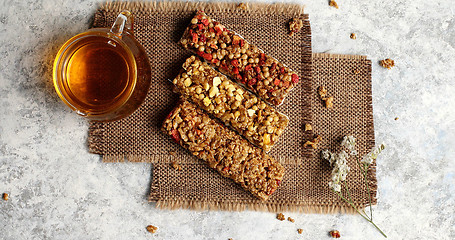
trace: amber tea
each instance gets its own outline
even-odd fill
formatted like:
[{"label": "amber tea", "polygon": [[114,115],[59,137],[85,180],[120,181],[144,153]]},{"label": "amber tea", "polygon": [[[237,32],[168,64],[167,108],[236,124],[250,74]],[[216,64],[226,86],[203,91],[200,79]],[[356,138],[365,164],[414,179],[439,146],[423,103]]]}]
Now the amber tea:
[{"label": "amber tea", "polygon": [[54,84],[57,92],[64,102],[79,114],[94,120],[116,120],[130,114],[137,109],[146,96],[150,83],[150,65],[145,51],[135,39],[132,34],[132,28],[131,15],[127,12],[123,12],[119,16],[111,29],[93,29],[72,38],[60,49],[54,64]]},{"label": "amber tea", "polygon": [[79,107],[86,110],[102,110],[111,107],[113,103],[120,100],[119,98],[126,97],[128,91],[131,91],[131,84],[135,81],[134,70],[134,64],[124,49],[107,38],[94,36],[82,40],[87,43],[81,43],[81,47],[75,49],[74,53],[69,53],[70,57],[67,61],[67,65],[64,78],[66,79],[67,89],[68,94],[72,96]]}]

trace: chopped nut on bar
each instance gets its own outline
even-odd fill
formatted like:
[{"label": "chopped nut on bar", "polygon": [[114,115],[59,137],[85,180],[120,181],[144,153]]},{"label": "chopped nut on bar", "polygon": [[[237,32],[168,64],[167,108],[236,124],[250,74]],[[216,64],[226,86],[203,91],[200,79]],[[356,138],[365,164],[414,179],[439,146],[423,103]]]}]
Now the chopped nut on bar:
[{"label": "chopped nut on bar", "polygon": [[390,70],[391,68],[395,66],[394,61],[395,60],[389,59],[383,59],[385,60],[381,60],[380,63],[381,66]]},{"label": "chopped nut on bar", "polygon": [[322,137],[319,135],[318,135],[311,141],[307,141],[304,143],[304,147],[310,146],[314,148],[312,149],[317,149],[317,145],[322,141]]},{"label": "chopped nut on bar", "polygon": [[303,26],[303,20],[299,18],[293,18],[289,23],[289,28],[290,32],[289,35],[292,36],[296,33],[300,31]]},{"label": "chopped nut on bar", "polygon": [[296,221],[292,218],[290,216],[289,218],[288,216],[288,221],[289,221],[293,223]]},{"label": "chopped nut on bar", "polygon": [[152,233],[156,233],[156,232],[158,228],[154,226],[150,225],[149,224],[146,228],[148,232]]},{"label": "chopped nut on bar", "polygon": [[285,219],[285,217],[283,213],[278,213],[277,215],[277,219],[281,221],[284,221]]},{"label": "chopped nut on bar", "polygon": [[285,170],[283,166],[268,155],[262,150],[254,146],[235,132],[216,120],[211,119],[208,114],[199,108],[194,104],[187,101],[183,101],[169,114],[164,123],[162,129],[165,133],[169,135],[180,145],[205,162],[210,167],[218,171],[222,176],[230,178],[240,185],[255,196],[263,200],[267,200],[270,195],[276,190],[281,183]]},{"label": "chopped nut on bar", "polygon": [[173,161],[171,164],[171,165],[174,169],[178,171],[182,171],[182,169],[181,164],[180,166],[177,162]]},{"label": "chopped nut on bar", "polygon": [[288,94],[298,83],[299,77],[296,73],[274,58],[266,54],[261,50],[244,39],[239,35],[234,32],[227,29],[222,25],[208,16],[202,11],[198,11],[185,31],[180,41],[181,45],[185,48],[195,53],[221,72],[234,79],[237,83],[241,84],[267,102],[274,105],[280,105]]},{"label": "chopped nut on bar", "polygon": [[356,74],[360,74],[360,70],[358,69],[356,69],[352,71],[354,72],[352,73]]},{"label": "chopped nut on bar", "polygon": [[334,1],[336,0],[330,0],[329,5],[329,6],[334,7],[337,9],[339,9],[338,4]]},{"label": "chopped nut on bar", "polygon": [[350,38],[355,40],[356,38],[356,34],[355,33],[351,33]]},{"label": "chopped nut on bar", "polygon": [[168,152],[170,153],[169,154],[172,156],[176,156],[176,151],[172,150]]},{"label": "chopped nut on bar", "polygon": [[[276,110],[265,102],[248,91],[244,91],[240,86],[212,68],[207,63],[200,60],[195,56],[190,56],[183,65],[183,70],[173,81],[177,91],[201,108],[231,127],[257,146],[268,152],[283,133],[289,122],[288,118]],[[191,86],[186,86],[185,82],[188,78],[192,82]]]}]

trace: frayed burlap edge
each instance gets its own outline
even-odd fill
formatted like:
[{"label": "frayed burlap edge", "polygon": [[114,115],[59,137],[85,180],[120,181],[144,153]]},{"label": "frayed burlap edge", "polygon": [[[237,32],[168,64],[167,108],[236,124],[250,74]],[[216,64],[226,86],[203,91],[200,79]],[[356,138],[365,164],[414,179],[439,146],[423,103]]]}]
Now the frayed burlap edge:
[{"label": "frayed burlap edge", "polygon": [[163,11],[174,12],[184,12],[189,10],[187,9],[200,9],[209,12],[215,11],[222,12],[243,12],[263,14],[275,14],[278,12],[285,12],[294,15],[299,15],[304,13],[304,6],[302,5],[291,3],[275,3],[271,4],[255,2],[245,3],[247,9],[245,10],[238,8],[239,2],[234,2],[230,3],[226,2],[195,2],[179,1],[175,2],[163,1],[152,1],[150,2],[109,2],[101,4],[101,9],[107,12],[119,12],[126,9],[133,11],[138,11],[159,12]]},{"label": "frayed burlap edge", "polygon": [[148,201],[156,203],[156,208],[169,210],[184,209],[189,209],[201,211],[205,210],[238,211],[244,211],[246,210],[268,212],[297,212],[304,213],[327,214],[341,213],[352,214],[356,214],[356,211],[352,207],[329,205],[310,205],[306,203],[302,203],[302,205],[296,205],[290,206],[286,204],[266,203],[256,204],[254,203],[248,204],[229,201],[218,201],[220,202],[210,201],[205,202],[179,199],[156,200],[151,196]]},{"label": "frayed burlap edge", "polygon": [[[102,148],[100,147],[104,145],[104,133],[105,129],[104,128],[104,124],[103,124],[99,122],[91,122],[90,127],[89,125],[88,144],[88,148],[90,153],[103,155],[104,153],[104,149],[100,149]],[[103,158],[104,160],[104,155]]]},{"label": "frayed burlap edge", "polygon": [[[324,53],[312,53],[312,57],[315,58],[329,58],[348,59],[352,59],[365,60],[369,63],[370,69],[371,71],[371,61],[367,59],[367,56],[361,55],[350,55],[342,54]],[[370,80],[371,82],[371,77]],[[368,103],[371,104],[373,103]]]}]

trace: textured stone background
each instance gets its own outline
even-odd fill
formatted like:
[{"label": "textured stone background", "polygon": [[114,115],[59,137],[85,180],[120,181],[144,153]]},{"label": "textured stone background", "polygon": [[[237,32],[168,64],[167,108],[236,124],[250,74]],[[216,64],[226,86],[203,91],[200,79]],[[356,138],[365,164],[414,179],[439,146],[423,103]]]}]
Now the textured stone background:
[{"label": "textured stone background", "polygon": [[[156,209],[146,199],[150,178],[151,164],[103,164],[98,156],[87,154],[87,122],[70,111],[59,99],[53,89],[51,78],[52,62],[57,50],[69,37],[87,29],[98,4],[95,0],[61,1],[41,0],[14,1],[0,0],[0,192],[9,192],[9,202],[0,201],[0,239],[272,239],[328,239],[327,231],[340,229],[343,239],[381,239],[379,233],[360,217],[347,215],[287,214],[296,219],[295,223],[277,221],[272,213],[250,212],[199,212],[186,210],[166,211]],[[372,0],[368,1],[338,0],[341,9],[328,8],[327,0],[299,1],[306,5],[312,25],[314,52],[322,52],[367,55],[373,62],[373,94],[376,142],[384,142],[389,146],[378,160],[379,202],[374,208],[374,219],[392,239],[455,239],[455,99],[454,95],[455,57],[455,22],[453,1],[399,0]],[[391,70],[382,69],[376,62],[384,58],[393,58],[397,66]],[[160,228],[154,237],[144,230],[149,223]],[[349,38],[350,32],[357,32],[357,41]],[[297,235],[296,228],[304,228],[303,235]]]}]

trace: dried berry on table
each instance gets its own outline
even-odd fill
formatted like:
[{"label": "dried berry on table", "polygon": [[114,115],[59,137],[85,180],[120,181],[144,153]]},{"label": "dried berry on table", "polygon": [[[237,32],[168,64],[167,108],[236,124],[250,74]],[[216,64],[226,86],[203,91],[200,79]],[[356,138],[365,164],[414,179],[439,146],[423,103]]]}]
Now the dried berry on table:
[{"label": "dried berry on table", "polygon": [[300,31],[303,26],[303,20],[299,18],[293,18],[289,23],[289,28],[290,32],[289,35],[292,36],[296,33]]},{"label": "dried berry on table", "polygon": [[156,232],[158,228],[152,225],[148,225],[146,228],[148,232],[152,233],[156,233]]},{"label": "dried berry on table", "polygon": [[390,70],[391,68],[395,66],[394,61],[395,60],[389,59],[383,59],[385,60],[381,60],[380,63],[381,66]]},{"label": "dried berry on table", "polygon": [[182,167],[176,162],[174,160],[171,164],[171,165],[174,169],[178,171],[182,171]]},{"label": "dried berry on table", "polygon": [[307,141],[304,143],[304,147],[310,146],[314,148],[312,149],[317,149],[317,145],[322,141],[322,137],[319,135],[318,135],[311,141]]},{"label": "dried berry on table", "polygon": [[340,238],[341,236],[339,232],[340,231],[334,230],[332,231],[329,232],[329,233],[332,238]]},{"label": "dried berry on table", "polygon": [[355,40],[356,38],[356,34],[355,33],[351,33],[350,38]]},{"label": "dried berry on table", "polygon": [[7,193],[3,193],[2,198],[6,201],[10,200],[9,199],[9,195]]},{"label": "dried berry on table", "polygon": [[239,3],[237,6],[238,9],[247,10],[248,10],[248,6],[244,3]]},{"label": "dried berry on table", "polygon": [[305,126],[305,131],[311,131],[312,130],[312,126],[310,124],[306,123]]},{"label": "dried berry on table", "polygon": [[330,0],[329,5],[329,6],[334,7],[337,9],[339,8],[337,2],[336,4],[335,0]]},{"label": "dried berry on table", "polygon": [[303,229],[299,229],[301,228],[297,229],[297,231],[300,235],[301,234],[303,233]]},{"label": "dried berry on table", "polygon": [[283,213],[278,213],[276,218],[281,221],[284,221],[285,219],[285,217]]},{"label": "dried berry on table", "polygon": [[288,221],[289,221],[293,223],[296,221],[292,218],[290,216],[289,218],[288,216]]}]

